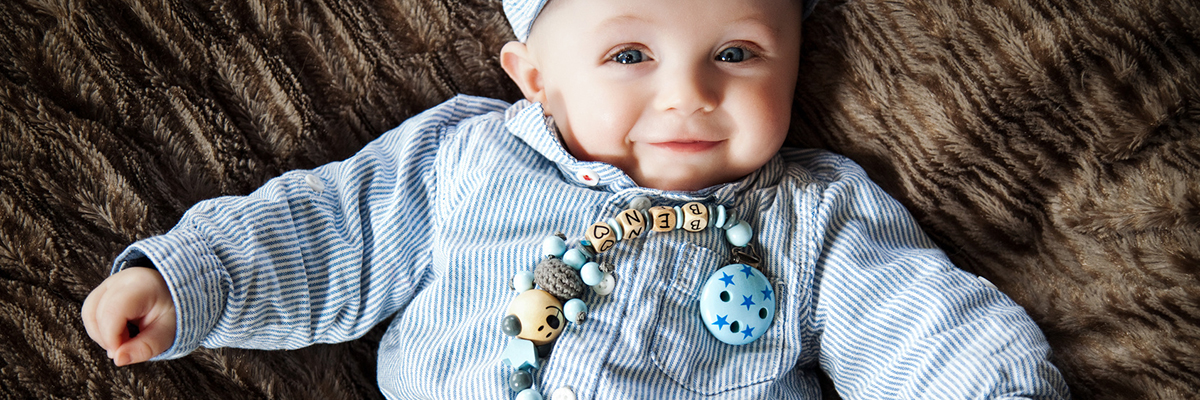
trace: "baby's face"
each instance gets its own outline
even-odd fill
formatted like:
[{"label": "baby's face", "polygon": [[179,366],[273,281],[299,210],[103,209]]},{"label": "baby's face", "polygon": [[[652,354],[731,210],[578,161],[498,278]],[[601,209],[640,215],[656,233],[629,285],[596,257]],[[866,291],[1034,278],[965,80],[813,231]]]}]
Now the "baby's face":
[{"label": "baby's face", "polygon": [[780,148],[787,133],[799,62],[801,9],[796,0],[554,0],[541,12],[526,46],[536,65],[542,92],[533,96],[553,116],[569,151],[580,160],[607,162],[623,170],[642,186],[670,190],[696,190],[741,178],[764,165]]}]

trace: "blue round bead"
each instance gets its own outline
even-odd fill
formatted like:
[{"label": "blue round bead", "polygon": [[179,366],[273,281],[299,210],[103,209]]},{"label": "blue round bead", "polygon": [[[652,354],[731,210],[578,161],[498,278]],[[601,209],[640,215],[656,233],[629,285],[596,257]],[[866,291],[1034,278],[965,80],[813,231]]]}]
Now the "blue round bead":
[{"label": "blue round bead", "polygon": [[587,305],[580,299],[577,298],[568,300],[562,308],[566,318],[571,321],[577,323],[581,323],[585,320],[588,309]]},{"label": "blue round bead", "polygon": [[578,249],[572,249],[567,251],[562,258],[563,262],[578,270],[580,268],[587,262],[587,257]]},{"label": "blue round bead", "polygon": [[592,262],[588,262],[581,267],[580,274],[584,283],[589,286],[593,286],[600,283],[603,278],[603,273],[600,269],[598,263]]},{"label": "blue round bead", "polygon": [[536,392],[532,388],[523,390],[516,395],[516,400],[544,400],[540,393]]},{"label": "blue round bead", "polygon": [[526,271],[521,271],[514,275],[512,279],[513,289],[520,293],[531,289],[534,287],[534,276],[532,272]]},{"label": "blue round bead", "polygon": [[561,258],[567,249],[567,245],[563,239],[557,236],[549,236],[543,240],[542,245],[543,255]]},{"label": "blue round bead", "polygon": [[748,244],[752,237],[752,230],[749,224],[744,221],[739,221],[736,225],[726,231],[726,235],[728,240],[733,246],[742,247]]}]

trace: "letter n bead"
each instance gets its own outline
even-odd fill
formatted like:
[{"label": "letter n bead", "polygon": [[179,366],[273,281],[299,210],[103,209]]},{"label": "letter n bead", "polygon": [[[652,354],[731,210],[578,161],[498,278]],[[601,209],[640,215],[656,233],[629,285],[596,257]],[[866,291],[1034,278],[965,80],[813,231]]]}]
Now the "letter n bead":
[{"label": "letter n bead", "polygon": [[692,202],[686,204],[681,207],[684,221],[682,226],[684,230],[691,232],[698,232],[703,230],[708,227],[709,213],[707,208],[704,204],[696,202]]},{"label": "letter n bead", "polygon": [[646,225],[646,219],[641,211],[634,209],[627,209],[618,215],[616,219],[621,226],[623,233],[622,240],[634,239],[638,237],[645,231]]},{"label": "letter n bead", "polygon": [[606,251],[615,245],[617,238],[615,233],[611,227],[606,223],[602,221],[592,224],[587,230],[585,235],[597,253]]},{"label": "letter n bead", "polygon": [[668,232],[675,229],[677,216],[673,207],[659,206],[649,208],[650,221],[652,230],[658,232]]}]

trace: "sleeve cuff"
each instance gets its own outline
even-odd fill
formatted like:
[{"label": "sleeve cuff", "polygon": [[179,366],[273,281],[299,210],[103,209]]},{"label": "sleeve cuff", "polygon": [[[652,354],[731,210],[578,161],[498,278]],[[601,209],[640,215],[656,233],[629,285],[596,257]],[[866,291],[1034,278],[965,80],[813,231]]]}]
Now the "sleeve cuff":
[{"label": "sleeve cuff", "polygon": [[113,262],[112,274],[137,265],[140,258],[147,258],[160,273],[166,282],[176,309],[176,328],[175,339],[171,347],[150,360],[154,361],[180,358],[194,351],[217,323],[222,313],[231,282],[218,257],[214,254],[200,235],[193,230],[179,227],[166,234],[145,239],[132,244]]}]

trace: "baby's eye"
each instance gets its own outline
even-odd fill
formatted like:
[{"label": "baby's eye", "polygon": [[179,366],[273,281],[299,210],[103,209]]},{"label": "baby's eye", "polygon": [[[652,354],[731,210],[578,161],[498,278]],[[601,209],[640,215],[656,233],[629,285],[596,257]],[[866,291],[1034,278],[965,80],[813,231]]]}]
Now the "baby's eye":
[{"label": "baby's eye", "polygon": [[640,50],[632,49],[625,49],[613,56],[611,60],[623,64],[634,64],[642,62],[644,58],[643,54]]},{"label": "baby's eye", "polygon": [[736,47],[731,47],[720,51],[716,56],[716,60],[718,61],[735,63],[745,61],[746,57],[746,52],[744,49]]}]

